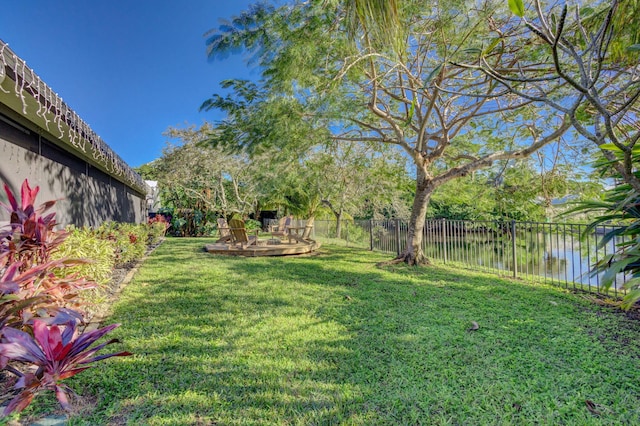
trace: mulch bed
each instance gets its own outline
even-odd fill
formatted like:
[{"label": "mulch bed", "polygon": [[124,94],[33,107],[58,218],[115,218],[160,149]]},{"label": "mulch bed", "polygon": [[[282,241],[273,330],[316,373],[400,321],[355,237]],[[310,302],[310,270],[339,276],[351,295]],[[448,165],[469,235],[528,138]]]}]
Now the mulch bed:
[{"label": "mulch bed", "polygon": [[130,280],[149,254],[155,250],[165,240],[162,240],[158,243],[148,247],[145,253],[140,259],[124,264],[118,265],[114,268],[110,282],[103,289],[106,299],[106,301],[98,306],[93,306],[91,310],[85,314],[86,326],[79,328],[83,331],[97,328],[107,315],[112,304],[118,297],[119,293]]}]

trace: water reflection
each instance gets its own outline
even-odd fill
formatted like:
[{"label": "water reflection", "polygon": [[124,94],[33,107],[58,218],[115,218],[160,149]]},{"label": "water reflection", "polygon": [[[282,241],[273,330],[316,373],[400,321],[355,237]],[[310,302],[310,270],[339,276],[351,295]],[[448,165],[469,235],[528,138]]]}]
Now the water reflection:
[{"label": "water reflection", "polygon": [[[601,274],[590,273],[593,264],[614,251],[616,242],[612,241],[602,248],[597,248],[607,228],[600,228],[588,235],[584,235],[585,225],[533,223],[509,223],[450,221],[426,221],[423,248],[427,257],[449,263],[459,263],[489,271],[501,271],[506,274],[513,275],[515,265],[516,276],[533,278],[539,277],[546,281],[564,283],[570,287],[583,288],[600,286]],[[405,223],[398,221],[376,223],[371,230],[373,248],[390,252],[398,252],[405,246],[407,230]],[[625,280],[624,274],[620,274],[616,279],[615,288],[621,288]]]}]

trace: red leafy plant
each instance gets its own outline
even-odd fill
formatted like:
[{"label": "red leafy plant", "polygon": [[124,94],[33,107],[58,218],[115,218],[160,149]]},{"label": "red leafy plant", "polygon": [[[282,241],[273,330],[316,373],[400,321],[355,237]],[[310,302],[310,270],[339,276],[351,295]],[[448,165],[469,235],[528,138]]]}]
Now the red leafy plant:
[{"label": "red leafy plant", "polygon": [[42,275],[50,264],[39,265],[21,273],[18,269],[22,263],[18,262],[10,265],[0,272],[0,337],[2,333],[2,329],[6,326],[21,327],[28,322],[36,315],[46,319],[50,322],[63,323],[73,320],[81,320],[82,316],[77,312],[57,305],[54,297],[59,288],[49,288],[53,291],[38,291],[39,286],[35,283]]},{"label": "red leafy plant", "polygon": [[127,351],[104,355],[95,355],[108,344],[115,343],[116,339],[91,347],[100,338],[118,326],[114,325],[79,335],[76,326],[83,321],[82,308],[82,299],[77,297],[81,291],[95,287],[95,283],[72,274],[66,275],[53,272],[88,261],[80,259],[65,259],[51,260],[51,253],[58,248],[68,235],[65,231],[56,230],[55,212],[42,216],[56,201],[47,202],[35,209],[34,204],[39,187],[31,188],[26,179],[22,185],[20,204],[6,183],[4,187],[10,205],[0,204],[10,215],[10,224],[0,231],[0,368],[12,373],[18,377],[9,396],[12,400],[4,411],[4,415],[21,411],[30,404],[36,394],[45,390],[53,390],[64,409],[69,409],[68,393],[72,390],[60,382],[90,367],[86,364],[114,356],[130,355]]},{"label": "red leafy plant", "polygon": [[138,240],[137,236],[134,234],[130,233],[129,235],[128,233],[128,237],[131,244],[135,244]]},{"label": "red leafy plant", "polygon": [[15,196],[5,183],[4,188],[10,205],[0,203],[10,214],[10,224],[0,232],[0,327],[6,325],[21,327],[35,317],[46,318],[48,322],[62,324],[72,320],[81,321],[82,302],[77,298],[79,292],[96,287],[96,283],[73,275],[62,277],[57,276],[52,272],[57,268],[63,268],[87,262],[81,259],[68,259],[50,260],[50,255],[64,240],[68,234],[64,231],[56,229],[55,213],[42,215],[55,205],[55,201],[44,202],[38,209],[33,206],[40,187],[31,188],[26,179],[21,188],[21,202],[18,203]]},{"label": "red leafy plant", "polygon": [[60,382],[92,367],[87,364],[116,356],[127,356],[132,354],[126,351],[100,355],[96,353],[106,346],[119,341],[112,339],[92,347],[93,343],[120,325],[115,324],[93,331],[78,335],[75,322],[70,322],[63,326],[55,325],[48,325],[43,321],[37,319],[33,320],[33,336],[21,330],[5,327],[3,339],[4,343],[0,343],[0,355],[11,360],[29,364],[36,370],[24,373],[12,367],[7,368],[19,377],[13,388],[17,394],[6,407],[3,414],[8,415],[14,412],[20,412],[29,405],[36,394],[44,390],[54,391],[57,399],[65,410],[70,410],[69,393],[74,390]]},{"label": "red leafy plant", "polygon": [[44,263],[49,260],[49,254],[63,242],[67,235],[65,231],[55,229],[56,224],[54,212],[44,216],[42,215],[55,205],[56,201],[47,201],[35,209],[34,203],[39,190],[38,186],[32,189],[29,184],[28,180],[24,180],[21,189],[21,201],[20,205],[8,185],[4,184],[4,188],[10,205],[0,204],[10,215],[10,222],[7,229],[0,231],[0,253],[8,253],[7,263],[23,261],[22,269],[28,269],[31,265]]},{"label": "red leafy plant", "polygon": [[170,227],[170,223],[164,215],[160,214],[157,214],[153,217],[148,219],[148,224],[152,225],[157,223],[162,225],[165,229],[165,231]]}]

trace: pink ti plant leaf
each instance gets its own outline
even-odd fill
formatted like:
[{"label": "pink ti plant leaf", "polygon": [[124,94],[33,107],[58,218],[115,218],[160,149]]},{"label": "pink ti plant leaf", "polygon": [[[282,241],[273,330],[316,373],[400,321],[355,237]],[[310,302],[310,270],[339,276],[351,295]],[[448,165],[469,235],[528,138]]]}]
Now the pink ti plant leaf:
[{"label": "pink ti plant leaf", "polygon": [[16,279],[19,271],[20,263],[11,263],[5,270],[0,278],[0,295],[10,294],[18,292],[20,289],[20,281]]},{"label": "pink ti plant leaf", "polygon": [[119,341],[115,338],[91,348],[95,342],[120,324],[115,324],[77,336],[76,322],[70,322],[64,326],[50,325],[39,319],[33,319],[33,337],[26,332],[8,327],[4,331],[4,343],[0,343],[0,355],[12,360],[31,364],[37,368],[37,372],[33,377],[25,375],[19,379],[15,386],[20,392],[9,404],[4,411],[4,416],[23,409],[28,405],[35,394],[42,390],[49,390],[54,391],[59,402],[64,409],[69,410],[68,393],[72,390],[60,382],[89,368],[88,364],[115,356],[127,356],[132,354],[126,351],[95,356],[95,354],[106,346]]},{"label": "pink ti plant leaf", "polygon": [[13,211],[18,210],[18,206],[17,202],[13,193],[9,187],[5,182],[4,184],[4,189],[6,194],[9,201],[10,206],[5,206],[7,205],[2,204],[4,208],[8,210],[9,212]]},{"label": "pink ti plant leaf", "polygon": [[21,190],[21,201],[22,209],[26,211],[33,208],[34,203],[37,195],[39,191],[39,185],[32,189],[29,184],[28,179],[25,179],[22,185]]}]

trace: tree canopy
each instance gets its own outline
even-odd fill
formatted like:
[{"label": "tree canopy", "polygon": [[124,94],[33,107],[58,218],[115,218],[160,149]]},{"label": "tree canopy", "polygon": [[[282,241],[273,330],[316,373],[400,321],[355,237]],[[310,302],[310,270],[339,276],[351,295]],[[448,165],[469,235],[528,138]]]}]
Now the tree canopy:
[{"label": "tree canopy", "polygon": [[[240,48],[248,51],[262,70],[263,80],[250,99],[240,86],[234,86],[234,99],[215,95],[204,104],[205,108],[219,108],[229,113],[222,134],[211,138],[210,142],[257,152],[264,147],[305,151],[331,140],[356,143],[375,143],[391,154],[400,152],[412,161],[415,186],[407,249],[399,258],[410,263],[425,262],[421,247],[422,230],[429,201],[434,191],[449,181],[463,177],[501,161],[526,157],[563,135],[569,127],[569,120],[541,110],[532,111],[530,100],[505,96],[498,83],[485,74],[454,66],[455,62],[468,59],[484,40],[490,40],[492,28],[485,23],[509,18],[509,11],[502,2],[486,2],[480,7],[463,2],[426,4],[408,0],[392,4],[393,16],[404,30],[401,48],[372,40],[375,34],[381,35],[370,24],[377,8],[360,9],[349,2],[300,1],[278,8],[250,9],[251,18],[233,19],[239,25],[219,27],[209,40],[209,51],[212,56],[228,54]],[[495,62],[508,57],[512,52],[506,49]]]}]

